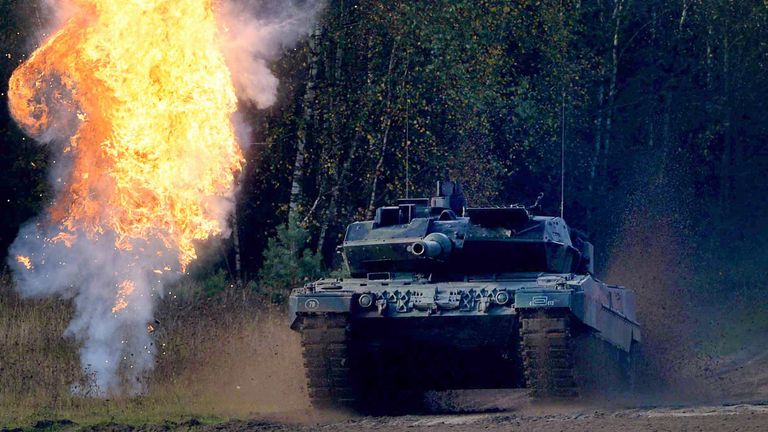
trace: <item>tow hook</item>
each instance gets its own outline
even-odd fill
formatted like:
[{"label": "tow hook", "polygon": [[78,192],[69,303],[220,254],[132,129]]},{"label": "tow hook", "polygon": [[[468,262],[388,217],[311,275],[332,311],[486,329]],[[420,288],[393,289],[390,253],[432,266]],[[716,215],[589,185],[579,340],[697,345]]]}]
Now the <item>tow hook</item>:
[{"label": "tow hook", "polygon": [[383,315],[383,313],[386,309],[387,305],[387,300],[382,298],[377,300],[376,299],[376,304],[378,311],[379,315]]}]

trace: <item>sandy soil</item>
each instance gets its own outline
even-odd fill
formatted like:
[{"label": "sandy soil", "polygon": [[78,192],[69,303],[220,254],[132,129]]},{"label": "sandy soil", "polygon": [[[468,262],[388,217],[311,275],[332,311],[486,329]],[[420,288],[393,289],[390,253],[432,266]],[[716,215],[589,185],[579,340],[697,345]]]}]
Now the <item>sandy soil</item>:
[{"label": "sandy soil", "polygon": [[[296,334],[287,330],[281,321],[268,320],[256,329],[244,328],[239,342],[220,347],[223,358],[205,362],[218,366],[208,375],[195,371],[202,390],[198,405],[202,407],[228,407],[234,417],[245,419],[206,425],[195,419],[134,426],[111,423],[96,426],[78,425],[67,421],[43,420],[30,425],[32,430],[115,432],[151,431],[162,432],[175,430],[209,432],[272,431],[300,432],[309,431],[343,432],[350,431],[558,431],[562,432],[585,431],[595,432],[606,431],[768,431],[768,351],[765,343],[756,343],[730,356],[706,361],[688,361],[689,368],[699,372],[687,376],[685,380],[657,389],[660,394],[627,400],[596,400],[567,404],[542,404],[531,401],[522,390],[468,390],[430,394],[427,413],[382,417],[366,417],[348,413],[319,413],[309,409]],[[678,371],[683,370],[677,363],[669,362]],[[0,432],[13,431],[0,427]]]},{"label": "sandy soil", "polygon": [[[72,423],[35,425],[32,429],[43,430],[110,432],[124,432],[143,431],[163,432],[175,430],[209,432],[280,431],[289,432],[322,431],[326,432],[367,431],[452,431],[461,432],[481,430],[490,431],[555,431],[564,432],[587,431],[591,432],[610,431],[738,431],[743,432],[768,430],[768,401],[756,401],[741,403],[732,403],[630,407],[613,406],[611,401],[545,405],[532,402],[523,392],[514,390],[473,390],[436,395],[432,410],[451,410],[464,409],[469,411],[383,417],[367,417],[346,413],[320,413],[309,410],[299,410],[246,420],[237,420],[207,426],[194,419],[178,423],[168,422],[137,427],[117,424],[83,427]],[[465,405],[470,400],[473,406]]]},{"label": "sandy soil", "polygon": [[655,407],[615,409],[597,408],[585,405],[579,406],[534,406],[526,405],[514,410],[499,412],[452,414],[411,415],[396,417],[346,417],[306,418],[300,421],[279,418],[231,422],[199,429],[209,431],[311,431],[315,430],[332,432],[343,431],[401,430],[406,431],[454,431],[458,432],[479,430],[494,431],[591,431],[763,431],[768,430],[768,405],[760,403],[745,404],[707,405],[684,407]]},{"label": "sandy soil", "polygon": [[366,417],[348,413],[320,413],[307,408],[308,402],[305,391],[287,391],[294,396],[280,402],[281,409],[266,411],[256,408],[258,412],[271,414],[239,414],[244,419],[206,426],[194,418],[178,423],[150,424],[138,427],[118,424],[91,426],[43,421],[31,427],[38,430],[113,432],[153,431],[162,432],[175,430],[209,432],[272,431],[300,432],[309,431],[341,432],[353,431],[453,431],[460,432],[480,430],[491,431],[557,431],[562,432],[639,431],[768,431],[768,372],[768,356],[760,349],[722,362],[710,376],[708,388],[717,387],[722,391],[713,399],[710,392],[697,398],[689,393],[682,395],[646,396],[632,400],[595,400],[564,404],[543,404],[532,401],[523,390],[466,390],[428,394],[427,413],[400,416]]}]

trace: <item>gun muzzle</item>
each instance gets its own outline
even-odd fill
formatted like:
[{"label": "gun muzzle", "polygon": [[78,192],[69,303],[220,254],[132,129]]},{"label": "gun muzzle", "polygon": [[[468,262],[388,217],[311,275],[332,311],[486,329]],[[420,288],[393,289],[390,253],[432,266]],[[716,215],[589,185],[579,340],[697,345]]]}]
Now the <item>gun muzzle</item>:
[{"label": "gun muzzle", "polygon": [[446,258],[452,252],[453,246],[452,242],[445,234],[439,233],[433,233],[428,235],[424,239],[414,242],[411,246],[411,252],[416,256],[434,258]]}]

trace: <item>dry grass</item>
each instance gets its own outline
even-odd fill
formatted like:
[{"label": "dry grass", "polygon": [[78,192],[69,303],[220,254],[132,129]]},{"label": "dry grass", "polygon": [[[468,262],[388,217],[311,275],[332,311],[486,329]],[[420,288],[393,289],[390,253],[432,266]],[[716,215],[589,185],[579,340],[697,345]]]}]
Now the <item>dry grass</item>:
[{"label": "dry grass", "polygon": [[298,342],[295,334],[288,329],[281,309],[267,306],[258,298],[239,292],[228,292],[208,300],[193,293],[200,291],[193,284],[180,287],[162,301],[156,314],[161,323],[155,335],[158,352],[156,366],[148,380],[148,393],[139,397],[86,398],[71,395],[71,384],[86,382],[78,361],[78,348],[74,341],[62,337],[73,311],[68,301],[54,299],[22,300],[11,288],[10,277],[0,275],[0,426],[25,426],[41,419],[64,418],[83,424],[111,421],[134,424],[167,420],[178,421],[186,418],[211,419],[239,418],[267,413],[303,410],[307,405]]}]

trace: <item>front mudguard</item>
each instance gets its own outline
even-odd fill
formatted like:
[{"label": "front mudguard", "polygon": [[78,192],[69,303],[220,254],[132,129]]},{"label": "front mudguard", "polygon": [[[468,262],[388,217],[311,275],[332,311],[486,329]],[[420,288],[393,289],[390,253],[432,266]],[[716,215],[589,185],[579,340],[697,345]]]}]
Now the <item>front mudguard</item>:
[{"label": "front mudguard", "polygon": [[298,323],[298,319],[301,314],[312,313],[347,313],[351,312],[352,298],[352,293],[336,293],[332,294],[326,293],[319,295],[315,293],[308,293],[303,291],[301,292],[293,292],[290,296],[288,302],[288,315],[290,327],[296,331]]},{"label": "front mudguard", "polygon": [[[578,321],[590,328],[601,338],[626,352],[629,352],[633,342],[641,342],[640,329],[639,324],[613,309],[609,305],[596,300],[596,292],[591,297],[581,290],[544,288],[521,289],[515,293],[515,309],[522,311],[529,310],[552,309],[568,309]],[[601,287],[596,285],[589,289],[595,292]]]},{"label": "front mudguard", "polygon": [[563,308],[572,309],[573,305],[573,290],[569,289],[562,290],[560,289],[524,289],[518,290],[515,294],[515,309],[519,310],[532,309],[557,308]]}]

